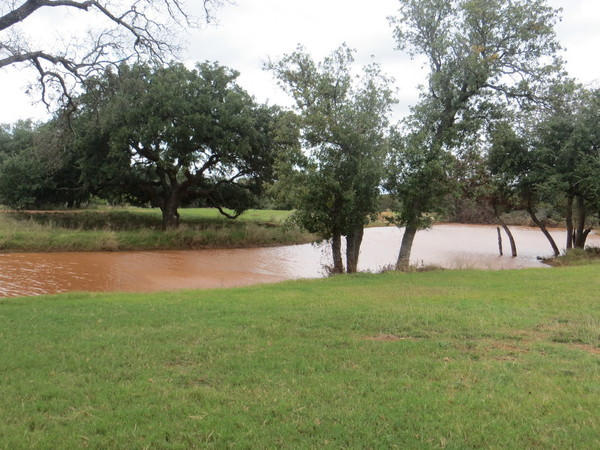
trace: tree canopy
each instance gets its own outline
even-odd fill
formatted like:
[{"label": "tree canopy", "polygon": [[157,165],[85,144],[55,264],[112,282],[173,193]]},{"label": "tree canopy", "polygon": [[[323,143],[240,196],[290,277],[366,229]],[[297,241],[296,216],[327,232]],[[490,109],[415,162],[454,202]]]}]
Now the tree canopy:
[{"label": "tree canopy", "polygon": [[397,267],[407,269],[414,235],[422,224],[422,217],[429,205],[443,203],[443,190],[427,188],[428,183],[444,183],[451,175],[450,167],[446,163],[449,153],[455,156],[465,138],[477,132],[495,104],[513,100],[522,106],[541,98],[544,87],[561,73],[561,61],[557,53],[559,49],[553,27],[557,19],[557,11],[547,6],[543,0],[516,0],[508,2],[501,0],[401,0],[398,17],[392,18],[398,49],[409,51],[411,55],[424,55],[427,59],[430,71],[426,85],[422,88],[420,102],[413,107],[410,117],[406,120],[404,131],[410,146],[400,145],[398,161],[403,165],[406,148],[423,153],[410,171],[399,169],[391,171],[391,193],[399,197],[403,208],[399,213],[399,222],[406,227]]},{"label": "tree canopy", "polygon": [[389,81],[375,65],[365,67],[361,78],[357,83],[352,72],[353,51],[343,45],[321,62],[316,62],[301,48],[274,63],[268,65],[282,86],[295,99],[305,154],[292,162],[296,165],[282,175],[282,183],[287,183],[294,192],[298,220],[308,230],[332,241],[333,261],[333,272],[339,273],[344,271],[341,253],[341,237],[346,236],[346,271],[356,272],[363,230],[369,216],[377,212],[377,201],[387,147],[386,132],[388,121],[387,115],[394,100]]},{"label": "tree canopy", "polygon": [[44,124],[35,124],[28,120],[18,122],[12,126],[0,128],[0,204],[16,209],[46,208],[61,205],[75,206],[88,199],[90,193],[83,188],[80,181],[80,171],[72,154],[64,148],[55,122],[51,121]]},{"label": "tree canopy", "polygon": [[512,191],[520,200],[520,204],[547,236],[553,248],[555,255],[559,255],[559,248],[545,229],[544,218],[537,218],[535,211],[536,204],[543,202],[557,206],[563,211],[567,228],[566,250],[574,247],[583,248],[591,228],[588,218],[599,212],[600,146],[599,113],[600,95],[598,90],[586,89],[571,83],[553,87],[557,94],[550,105],[522,122],[497,124],[492,131],[492,144],[488,158],[490,170],[506,191]]},{"label": "tree canopy", "polygon": [[201,63],[193,71],[180,64],[154,69],[144,65],[121,66],[117,73],[110,71],[88,84],[88,90],[81,100],[84,106],[75,119],[76,138],[75,145],[82,153],[83,178],[125,194],[139,202],[147,202],[162,210],[164,228],[170,228],[178,226],[177,208],[184,202],[200,199],[230,216],[223,208],[232,208],[237,216],[252,204],[264,181],[270,178],[275,153],[281,149],[276,138],[279,113],[277,108],[258,105],[250,95],[235,83],[238,73],[215,63]]}]

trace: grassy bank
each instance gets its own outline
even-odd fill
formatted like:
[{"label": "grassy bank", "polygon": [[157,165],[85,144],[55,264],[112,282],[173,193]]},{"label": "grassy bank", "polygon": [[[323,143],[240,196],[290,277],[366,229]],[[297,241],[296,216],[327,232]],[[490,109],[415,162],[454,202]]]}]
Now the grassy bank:
[{"label": "grassy bank", "polygon": [[557,267],[586,265],[593,264],[600,264],[600,247],[587,247],[584,249],[571,249],[567,252],[557,257],[553,257],[544,259],[543,262],[549,265]]},{"label": "grassy bank", "polygon": [[161,216],[159,210],[130,208],[53,212],[0,212],[0,252],[96,251],[189,249],[245,247],[292,244],[311,241],[313,237],[286,222],[290,211],[250,210],[235,220],[226,219],[213,209],[181,209],[181,225],[179,229],[166,232],[161,231]]},{"label": "grassy bank", "polygon": [[491,272],[465,271],[343,276],[316,281],[301,281],[240,289],[143,295],[103,294],[75,294],[47,297],[0,300],[0,448],[426,448],[600,448],[600,279],[597,266]]}]

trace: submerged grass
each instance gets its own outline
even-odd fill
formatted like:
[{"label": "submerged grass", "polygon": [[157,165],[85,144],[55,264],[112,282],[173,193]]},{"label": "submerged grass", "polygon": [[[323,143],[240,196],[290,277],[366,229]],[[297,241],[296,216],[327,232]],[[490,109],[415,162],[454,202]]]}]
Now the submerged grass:
[{"label": "submerged grass", "polygon": [[600,448],[600,311],[598,266],[491,272],[472,271],[340,276],[318,281],[300,281],[230,290],[174,292],[151,294],[71,294],[47,297],[0,300],[0,448],[328,448]]},{"label": "submerged grass", "polygon": [[179,229],[162,232],[160,211],[140,208],[87,210],[67,212],[0,212],[0,251],[7,252],[90,251],[151,250],[246,247],[303,243],[313,241],[313,237],[285,221],[291,212],[268,210],[262,211],[250,210],[235,220],[226,219],[213,209],[181,209],[181,225]]}]

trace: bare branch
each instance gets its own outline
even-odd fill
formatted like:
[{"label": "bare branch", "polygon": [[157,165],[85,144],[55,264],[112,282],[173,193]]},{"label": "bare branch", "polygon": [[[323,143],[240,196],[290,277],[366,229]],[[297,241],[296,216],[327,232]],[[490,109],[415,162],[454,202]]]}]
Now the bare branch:
[{"label": "bare branch", "polygon": [[231,219],[235,219],[241,215],[241,212],[233,215],[228,213],[220,206],[219,202],[215,201],[212,196],[212,195],[208,194],[206,198],[207,198],[209,204],[217,209],[221,215],[225,216],[227,218]]},{"label": "bare branch", "polygon": [[[72,106],[73,90],[87,78],[105,70],[109,67],[132,59],[153,61],[162,64],[177,53],[178,48],[173,41],[173,27],[198,27],[199,23],[185,11],[182,0],[131,0],[130,4],[121,7],[116,3],[108,3],[101,0],[26,0],[0,16],[0,43],[0,68],[21,64],[27,64],[39,73],[38,82],[43,102],[49,107],[53,102],[49,101],[51,90],[56,93],[60,104]],[[11,33],[20,24],[38,10],[61,7],[97,15],[96,23],[106,23],[104,27],[89,33],[87,40],[69,44],[60,50],[39,48],[31,48],[27,39],[17,33]],[[222,0],[203,0],[204,15],[203,22],[211,22],[214,9],[222,4]],[[10,33],[10,38],[4,33]]]},{"label": "bare branch", "polygon": [[42,7],[53,7],[62,6],[73,7],[78,9],[87,10],[91,6],[92,2],[88,1],[83,2],[51,0],[28,0],[16,9],[0,17],[0,31],[2,31],[21,22]]}]

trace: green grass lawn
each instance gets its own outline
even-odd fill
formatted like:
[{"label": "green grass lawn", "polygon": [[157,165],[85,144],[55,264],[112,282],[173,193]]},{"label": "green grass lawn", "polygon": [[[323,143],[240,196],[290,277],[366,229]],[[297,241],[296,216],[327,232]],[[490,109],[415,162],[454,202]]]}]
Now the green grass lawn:
[{"label": "green grass lawn", "polygon": [[254,247],[303,243],[315,240],[313,236],[286,222],[292,212],[269,210],[249,210],[235,220],[227,219],[216,210],[207,208],[181,209],[181,224],[178,230],[161,231],[161,215],[158,209],[127,208],[103,209],[95,210],[44,212],[0,212],[0,252],[96,251],[143,250],[171,250],[213,248]]},{"label": "green grass lawn", "polygon": [[341,276],[315,281],[300,281],[238,289],[148,294],[80,294],[0,300],[0,448],[417,448],[600,448],[600,274],[597,266],[491,272],[475,271],[445,271],[424,273]]}]

